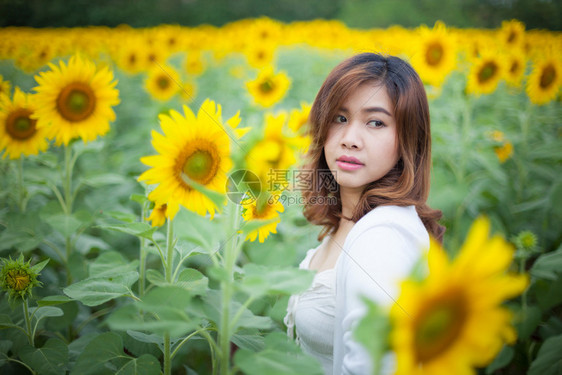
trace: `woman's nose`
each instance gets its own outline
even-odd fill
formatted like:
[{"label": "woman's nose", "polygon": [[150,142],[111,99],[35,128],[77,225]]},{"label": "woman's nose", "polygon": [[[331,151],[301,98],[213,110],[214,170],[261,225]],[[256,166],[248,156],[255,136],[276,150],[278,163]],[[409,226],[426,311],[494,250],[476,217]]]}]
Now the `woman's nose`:
[{"label": "woman's nose", "polygon": [[341,145],[346,148],[360,148],[362,144],[362,137],[360,133],[360,128],[359,124],[355,124],[351,122],[344,128],[342,135],[341,141]]}]

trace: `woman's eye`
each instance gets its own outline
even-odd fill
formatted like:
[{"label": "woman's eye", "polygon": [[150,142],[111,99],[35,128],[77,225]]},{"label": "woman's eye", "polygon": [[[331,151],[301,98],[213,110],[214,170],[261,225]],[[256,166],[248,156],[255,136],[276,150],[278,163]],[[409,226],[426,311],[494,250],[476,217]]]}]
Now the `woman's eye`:
[{"label": "woman's eye", "polygon": [[347,122],[347,118],[346,120],[345,116],[341,115],[337,115],[334,120],[337,123],[343,123]]},{"label": "woman's eye", "polygon": [[376,120],[372,120],[367,123],[369,126],[377,128],[385,126],[385,125],[382,121]]}]

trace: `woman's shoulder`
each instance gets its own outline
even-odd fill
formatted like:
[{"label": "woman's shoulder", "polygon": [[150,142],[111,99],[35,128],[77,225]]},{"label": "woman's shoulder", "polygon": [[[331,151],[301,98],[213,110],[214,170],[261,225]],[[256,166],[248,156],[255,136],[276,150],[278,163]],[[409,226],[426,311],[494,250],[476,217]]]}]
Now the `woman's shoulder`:
[{"label": "woman's shoulder", "polygon": [[[376,207],[361,218],[352,228],[347,237],[344,247],[351,248],[357,239],[371,235],[375,236],[383,234],[389,236],[397,237],[420,246],[425,247],[429,245],[429,235],[414,206],[397,206],[390,205]],[[376,237],[371,240],[375,241]]]}]

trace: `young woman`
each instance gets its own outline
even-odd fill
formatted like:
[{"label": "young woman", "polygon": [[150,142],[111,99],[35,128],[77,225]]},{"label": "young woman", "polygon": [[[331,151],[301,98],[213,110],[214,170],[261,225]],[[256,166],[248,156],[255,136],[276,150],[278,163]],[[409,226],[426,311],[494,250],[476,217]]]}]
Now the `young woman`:
[{"label": "young woman", "polygon": [[[423,84],[411,66],[400,58],[364,52],[343,61],[328,76],[317,95],[310,114],[312,144],[309,151],[307,170],[313,170],[312,189],[302,194],[305,199],[304,215],[310,223],[323,226],[318,238],[320,245],[308,251],[299,267],[317,271],[311,289],[290,298],[285,321],[290,336],[295,338],[304,351],[317,358],[322,364],[326,374],[372,374],[372,361],[364,349],[353,337],[353,329],[367,310],[361,298],[367,297],[386,308],[390,307],[399,293],[399,282],[408,275],[412,267],[429,244],[429,234],[441,240],[444,229],[436,222],[442,216],[440,211],[429,208],[426,203],[429,191],[431,152],[429,108]],[[382,373],[393,373],[394,360],[390,352],[383,360]]]}]

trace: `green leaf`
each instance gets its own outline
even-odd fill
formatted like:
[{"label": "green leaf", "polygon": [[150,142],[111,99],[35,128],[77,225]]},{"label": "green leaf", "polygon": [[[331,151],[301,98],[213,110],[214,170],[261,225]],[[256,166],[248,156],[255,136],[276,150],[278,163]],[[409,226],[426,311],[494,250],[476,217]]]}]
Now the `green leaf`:
[{"label": "green leaf", "polygon": [[80,281],[65,288],[63,292],[70,297],[81,302],[85,305],[90,306],[96,306],[115,298],[131,294],[130,288],[134,282],[138,281],[139,273],[132,271],[113,276],[99,277],[90,278]]},{"label": "green leaf", "polygon": [[258,297],[267,294],[297,294],[307,289],[311,284],[314,277],[314,273],[310,271],[292,267],[285,268],[266,266],[249,263],[245,265],[243,269],[245,275],[243,280],[240,285],[240,289],[253,296]]},{"label": "green leaf", "polygon": [[253,352],[246,349],[241,349],[237,351],[234,357],[235,364],[241,369],[244,374],[251,375],[283,375],[288,374],[301,375],[319,375],[323,374],[323,370],[318,360],[302,353],[299,347],[283,333],[275,332],[268,335],[265,339],[266,346],[264,350],[257,352]]},{"label": "green leaf", "polygon": [[132,223],[121,224],[109,225],[102,225],[96,226],[99,228],[111,230],[128,234],[152,240],[153,233],[159,228],[153,227],[146,223],[134,222]]},{"label": "green leaf", "polygon": [[388,316],[382,308],[371,300],[364,298],[363,300],[367,307],[367,313],[359,322],[353,332],[355,339],[364,346],[372,358],[373,362],[374,373],[379,373],[382,359],[389,346],[387,339],[391,328]]},{"label": "green leaf", "polygon": [[184,178],[186,183],[205,196],[213,202],[220,212],[222,210],[225,204],[226,200],[226,195],[217,192],[209,189],[202,185],[194,181],[184,174],[182,174],[182,178]]},{"label": "green leaf", "polygon": [[[70,375],[95,375],[118,374],[127,375],[131,374],[140,375],[159,375],[161,370],[158,360],[152,356],[147,354],[135,359],[126,355],[123,350],[123,343],[121,337],[115,333],[111,332],[107,332],[96,337],[86,346],[84,350],[78,358],[76,363]],[[109,363],[113,364],[110,367]]]},{"label": "green leaf", "polygon": [[107,321],[111,329],[120,330],[146,331],[162,335],[168,331],[172,337],[179,337],[190,331],[196,329],[201,319],[189,315],[191,300],[191,294],[184,289],[176,286],[165,286],[152,289],[144,298],[142,302],[138,302],[124,306],[116,311],[109,317]]},{"label": "green leaf", "polygon": [[541,255],[535,262],[532,267],[530,271],[531,276],[544,279],[553,280],[560,276],[562,273],[562,248],[560,248],[555,251]]},{"label": "green leaf", "polygon": [[157,286],[163,286],[170,285],[165,279],[164,275],[159,271],[152,269],[150,269],[146,271],[146,277],[149,282]]},{"label": "green leaf", "polygon": [[560,349],[562,346],[562,335],[552,337],[546,340],[542,345],[535,360],[531,364],[528,375],[558,375],[562,373],[562,352]]},{"label": "green leaf", "polygon": [[14,324],[10,316],[6,314],[0,314],[0,329],[4,329],[18,327],[18,326]]},{"label": "green leaf", "polygon": [[106,215],[110,217],[124,222],[129,223],[137,222],[137,215],[131,213],[119,211],[106,211],[105,214]]},{"label": "green leaf", "polygon": [[132,194],[129,199],[140,204],[141,206],[145,204],[148,200],[147,196],[142,194]]},{"label": "green leaf", "polygon": [[[238,311],[242,311],[239,319],[231,328],[233,333],[236,333],[239,328],[247,328],[270,329],[274,323],[269,316],[260,316],[254,315],[249,309],[244,308],[242,304],[234,300],[231,300],[230,309],[230,318],[231,324]],[[216,290],[208,290],[206,294],[203,298],[204,302],[203,308],[205,312],[207,319],[214,321],[217,326],[221,329],[221,320],[220,318],[222,302],[220,292]]]},{"label": "green leaf", "polygon": [[175,250],[179,253],[181,258],[186,259],[192,256],[201,254],[205,254],[205,252],[201,251],[197,251],[198,249],[202,250],[200,246],[196,245],[184,240],[179,240],[175,247]]},{"label": "green leaf", "polygon": [[43,307],[38,307],[34,309],[32,313],[37,322],[44,318],[51,317],[55,317],[62,316],[64,315],[63,310],[57,307],[51,306],[41,306]]},{"label": "green leaf", "polygon": [[106,174],[101,174],[93,176],[84,177],[81,180],[84,184],[94,188],[107,186],[108,185],[122,184],[127,181],[122,175],[118,174],[108,173],[104,173]]},{"label": "green leaf", "polygon": [[13,342],[9,340],[0,340],[0,353],[5,354],[7,354],[10,349],[12,348],[13,344]]},{"label": "green leaf", "polygon": [[35,273],[40,273],[42,269],[46,266],[50,259],[47,259],[31,267],[31,270]]},{"label": "green leaf", "polygon": [[240,330],[232,336],[232,342],[240,348],[249,350],[255,352],[265,349],[265,342],[264,338],[260,333],[259,329],[244,329]]},{"label": "green leaf", "polygon": [[533,290],[539,306],[545,312],[558,305],[562,302],[562,275],[553,281],[541,279],[537,280],[534,285]]},{"label": "green leaf", "polygon": [[96,259],[89,267],[89,277],[109,277],[138,270],[138,260],[133,261],[129,261],[119,253],[114,251],[108,251],[110,252],[105,252],[100,255]]},{"label": "green leaf", "polygon": [[154,334],[146,334],[142,332],[131,330],[127,330],[127,334],[136,340],[137,340],[141,342],[160,345],[163,345],[163,340],[162,336]]},{"label": "green leaf", "polygon": [[176,285],[189,291],[193,295],[202,295],[206,292],[208,285],[208,279],[202,273],[197,270],[190,268],[186,268],[181,272],[175,285]]},{"label": "green leaf", "polygon": [[[174,219],[174,228],[179,240],[183,240],[198,245],[207,252],[216,251],[221,239],[221,235],[217,231],[216,224],[210,221],[206,218],[191,211],[187,210],[180,210]],[[178,251],[182,251],[179,248]]]},{"label": "green leaf", "polygon": [[523,310],[519,311],[518,319],[519,321],[515,326],[518,332],[519,339],[527,339],[535,330],[540,323],[542,314],[541,309],[537,306],[528,306],[524,312]]},{"label": "green leaf", "polygon": [[491,364],[486,367],[486,374],[492,374],[496,371],[506,366],[510,363],[513,358],[515,352],[513,348],[509,346],[505,345],[500,352],[496,357]]},{"label": "green leaf", "polygon": [[42,348],[36,348],[29,346],[22,348],[19,353],[22,361],[28,365],[39,374],[52,375],[62,375],[66,374],[68,359],[68,347],[60,340],[56,338],[50,338]]},{"label": "green leaf", "polygon": [[53,296],[49,296],[45,297],[42,299],[37,301],[38,306],[51,306],[63,304],[71,301],[73,300],[67,297],[68,296],[60,295],[55,295]]},{"label": "green leaf", "polygon": [[60,232],[63,236],[67,237],[71,236],[76,233],[78,229],[82,226],[82,222],[77,218],[73,215],[69,215],[62,213],[58,213],[60,214],[55,214],[44,217],[44,220],[50,224],[56,231]]}]

